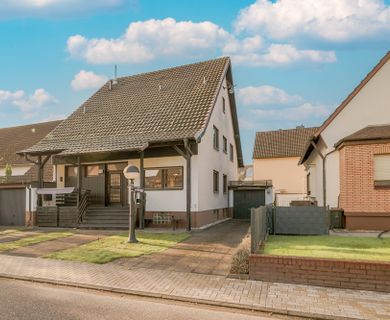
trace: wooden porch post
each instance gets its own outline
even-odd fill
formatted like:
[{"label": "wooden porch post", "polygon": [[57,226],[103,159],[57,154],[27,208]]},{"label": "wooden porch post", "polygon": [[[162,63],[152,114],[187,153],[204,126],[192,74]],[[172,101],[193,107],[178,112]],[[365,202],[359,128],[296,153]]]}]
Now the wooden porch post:
[{"label": "wooden porch post", "polygon": [[77,187],[78,191],[77,202],[77,207],[79,206],[79,202],[81,197],[81,186],[82,188],[81,181],[81,165],[80,156],[78,156],[77,159]]},{"label": "wooden porch post", "polygon": [[[38,169],[38,187],[41,188],[43,187],[43,173],[42,156],[40,155],[39,154],[37,163]],[[38,200],[37,198],[38,206],[42,206],[42,195],[38,195]]]},{"label": "wooden porch post", "polygon": [[177,146],[175,144],[173,147],[176,151],[186,159],[186,212],[187,228],[186,226],[187,231],[191,231],[192,224],[191,219],[191,160],[192,152],[190,148],[189,143],[187,139],[184,140],[184,145],[185,151],[184,151]]},{"label": "wooden porch post", "polygon": [[[141,151],[140,156],[140,188],[144,190],[145,186],[145,179],[144,160],[144,151]],[[142,193],[142,204],[140,210],[140,225],[139,223],[140,229],[144,229],[145,208],[145,193]]]}]

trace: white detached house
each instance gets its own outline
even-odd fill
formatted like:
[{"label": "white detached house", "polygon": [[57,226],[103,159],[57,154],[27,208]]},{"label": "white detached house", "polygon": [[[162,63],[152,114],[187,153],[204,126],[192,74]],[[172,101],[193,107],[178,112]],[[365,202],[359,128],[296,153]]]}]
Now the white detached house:
[{"label": "white detached house", "polygon": [[[220,58],[212,60],[158,71],[120,78],[109,81],[76,110],[53,131],[38,143],[19,152],[40,164],[52,156],[55,165],[57,188],[74,187],[80,202],[84,191],[89,190],[88,208],[85,213],[75,210],[74,216],[81,215],[81,219],[74,218],[71,223],[94,227],[98,221],[92,220],[98,210],[106,212],[106,224],[110,226],[117,222],[114,218],[121,209],[125,212],[128,204],[127,185],[122,173],[123,168],[130,163],[141,168],[140,180],[135,182],[146,190],[146,208],[143,216],[148,219],[157,213],[173,214],[181,226],[200,227],[232,216],[232,201],[228,191],[228,181],[237,180],[237,169],[243,165],[230,58]],[[37,223],[47,221],[38,204]],[[123,220],[117,223],[126,226],[127,222]]]}]

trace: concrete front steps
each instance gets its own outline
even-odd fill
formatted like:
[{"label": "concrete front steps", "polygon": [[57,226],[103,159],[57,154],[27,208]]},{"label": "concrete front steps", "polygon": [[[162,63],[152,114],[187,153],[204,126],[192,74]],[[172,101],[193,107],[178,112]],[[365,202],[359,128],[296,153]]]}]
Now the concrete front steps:
[{"label": "concrete front steps", "polygon": [[80,229],[129,229],[129,207],[117,207],[88,207],[83,219],[79,226]]}]

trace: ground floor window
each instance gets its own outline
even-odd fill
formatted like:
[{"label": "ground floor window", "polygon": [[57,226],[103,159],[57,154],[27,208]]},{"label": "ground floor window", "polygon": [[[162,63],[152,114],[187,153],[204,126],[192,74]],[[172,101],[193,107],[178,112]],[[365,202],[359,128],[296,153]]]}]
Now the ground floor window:
[{"label": "ground floor window", "polygon": [[149,190],[178,190],[183,189],[183,167],[176,167],[152,168],[145,168],[145,188]]},{"label": "ground floor window", "polygon": [[227,176],[225,173],[223,176],[223,193],[226,194],[228,190],[228,187]]},{"label": "ground floor window", "polygon": [[379,155],[374,155],[374,182],[375,186],[390,186],[390,154],[377,154]]}]

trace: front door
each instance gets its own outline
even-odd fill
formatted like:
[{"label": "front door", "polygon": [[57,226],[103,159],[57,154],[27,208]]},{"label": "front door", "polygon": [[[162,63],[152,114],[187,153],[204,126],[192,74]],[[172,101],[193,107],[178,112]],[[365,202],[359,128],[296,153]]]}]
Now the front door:
[{"label": "front door", "polygon": [[114,204],[121,205],[122,203],[122,185],[121,172],[109,172],[108,183],[108,201],[110,205],[116,205]]}]

